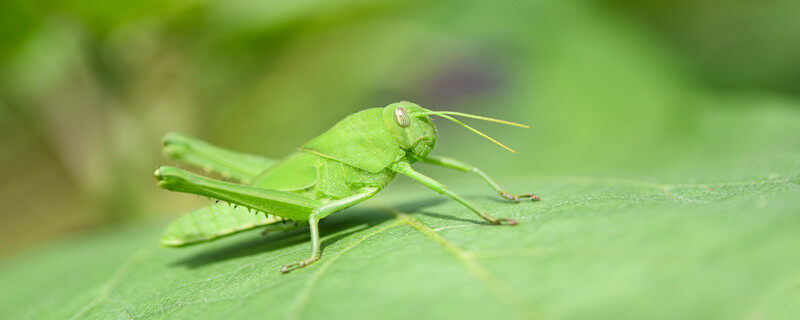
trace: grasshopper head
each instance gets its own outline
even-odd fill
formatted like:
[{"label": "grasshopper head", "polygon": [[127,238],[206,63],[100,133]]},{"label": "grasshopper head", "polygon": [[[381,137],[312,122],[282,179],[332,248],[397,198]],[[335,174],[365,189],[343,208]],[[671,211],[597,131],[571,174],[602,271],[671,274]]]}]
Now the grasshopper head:
[{"label": "grasshopper head", "polygon": [[391,104],[384,108],[382,118],[385,125],[404,150],[420,157],[425,157],[433,150],[437,137],[435,128],[429,117],[424,115],[418,115],[429,111],[414,103],[405,101]]},{"label": "grasshopper head", "polygon": [[384,108],[383,115],[383,122],[400,144],[402,148],[420,157],[424,157],[432,150],[437,138],[435,129],[429,117],[431,115],[435,115],[451,121],[473,132],[514,153],[515,151],[496,140],[452,117],[453,116],[458,116],[525,128],[529,128],[529,126],[504,120],[452,111],[433,111],[425,109],[414,103],[404,101],[402,102],[394,103]]}]

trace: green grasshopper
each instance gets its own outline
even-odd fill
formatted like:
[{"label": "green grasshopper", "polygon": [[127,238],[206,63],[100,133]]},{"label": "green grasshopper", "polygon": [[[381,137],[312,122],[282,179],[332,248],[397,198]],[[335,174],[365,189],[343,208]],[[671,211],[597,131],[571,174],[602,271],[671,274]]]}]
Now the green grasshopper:
[{"label": "green grasshopper", "polygon": [[[539,197],[533,194],[514,195],[505,190],[480,169],[456,159],[429,155],[437,139],[436,129],[428,116],[435,115],[454,122],[510,151],[514,151],[497,141],[450,116],[460,116],[527,128],[526,125],[485,117],[456,112],[427,110],[416,104],[404,101],[381,108],[372,108],[350,115],[323,134],[309,141],[293,153],[280,160],[272,160],[253,155],[230,151],[184,135],[172,133],[164,138],[164,153],[168,156],[222,175],[239,183],[225,182],[204,177],[173,167],[161,166],[155,172],[158,186],[165,189],[214,198],[233,205],[215,203],[180,216],[169,225],[161,241],[165,246],[182,246],[206,241],[261,226],[268,226],[267,230],[286,230],[299,227],[298,222],[309,226],[311,241],[310,258],[282,266],[281,273],[306,266],[318,260],[321,256],[318,224],[320,220],[333,213],[371,198],[381,190],[399,173],[407,176],[440,193],[448,196],[492,224],[517,225],[514,219],[496,218],[484,212],[437,181],[414,170],[411,163],[423,162],[477,174],[505,199],[516,202],[523,198],[539,201]],[[265,214],[247,214],[251,209]],[[287,219],[295,222],[287,227],[284,223]]]}]

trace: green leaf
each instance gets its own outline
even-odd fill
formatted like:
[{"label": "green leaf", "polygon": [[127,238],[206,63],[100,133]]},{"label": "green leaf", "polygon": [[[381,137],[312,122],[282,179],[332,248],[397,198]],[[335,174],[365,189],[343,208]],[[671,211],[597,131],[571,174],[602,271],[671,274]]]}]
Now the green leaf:
[{"label": "green leaf", "polygon": [[[438,152],[466,150],[457,156],[494,172],[517,172],[495,177],[513,192],[537,192],[544,200],[511,204],[501,200],[476,178],[434,169],[432,175],[495,216],[519,219],[519,226],[486,226],[462,206],[401,178],[375,199],[322,221],[323,257],[318,263],[282,276],[280,266],[308,256],[308,234],[302,230],[262,237],[256,230],[203,245],[177,249],[157,246],[166,222],[101,230],[55,242],[6,261],[0,267],[0,319],[365,319],[388,318],[417,319],[644,319],[792,319],[800,312],[800,109],[796,102],[760,96],[715,96],[680,68],[652,36],[639,23],[572,1],[501,7],[433,5],[404,10],[401,4],[374,7],[363,0],[324,6],[309,1],[277,11],[271,3],[255,8],[240,1],[199,6],[198,12],[209,12],[211,28],[193,20],[193,12],[175,21],[198,27],[191,33],[208,34],[197,48],[178,55],[201,56],[189,66],[200,85],[190,90],[225,99],[197,99],[199,114],[179,114],[163,122],[199,117],[213,119],[195,126],[217,133],[229,143],[257,150],[306,139],[346,112],[339,108],[358,108],[389,96],[436,97],[436,77],[470,65],[457,61],[472,56],[489,70],[503,69],[498,95],[469,95],[457,104],[490,115],[514,114],[514,121],[532,122],[534,131],[496,135],[520,151],[519,159],[497,154],[497,147],[443,125]],[[146,5],[110,16],[110,7],[69,7],[96,28],[107,29],[146,14]],[[23,66],[50,65],[45,50],[23,50]],[[359,13],[336,18],[341,8],[364,4]],[[52,47],[52,41],[34,41],[24,48]],[[113,189],[125,200],[133,199],[125,187]],[[26,79],[42,74],[19,67]],[[138,41],[129,40],[118,47],[137,48]],[[164,103],[123,103],[161,108]],[[42,81],[21,81],[36,89]],[[39,40],[52,36],[46,27]],[[749,67],[761,70],[762,60]],[[149,170],[141,178],[152,182]]]},{"label": "green leaf", "polygon": [[[473,176],[442,180],[493,215],[520,220],[518,227],[485,225],[462,206],[411,183],[397,183],[368,202],[323,220],[323,257],[319,262],[284,275],[278,271],[283,264],[304,258],[309,251],[305,229],[262,237],[257,230],[188,249],[160,248],[157,243],[163,224],[109,230],[66,240],[5,263],[0,274],[0,318],[31,319],[184,319],[206,318],[245,319],[373,319],[378,318],[431,319],[544,318],[607,319],[630,318],[780,319],[793,317],[800,309],[800,181],[798,174],[798,109],[760,107],[754,114],[743,109],[718,112],[703,121],[690,149],[703,157],[682,163],[665,174],[663,168],[637,178],[535,175],[535,167],[530,173],[498,179],[515,192],[537,192],[544,199],[540,202],[505,203]],[[712,129],[743,123],[747,126],[715,136]],[[705,153],[721,150],[736,150],[736,155],[718,159]]]}]

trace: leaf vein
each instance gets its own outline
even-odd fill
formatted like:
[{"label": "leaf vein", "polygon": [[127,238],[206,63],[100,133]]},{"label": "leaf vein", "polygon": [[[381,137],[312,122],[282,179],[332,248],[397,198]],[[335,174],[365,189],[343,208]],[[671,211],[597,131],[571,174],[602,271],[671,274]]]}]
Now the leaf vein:
[{"label": "leaf vein", "polygon": [[298,294],[292,304],[287,310],[286,319],[300,319],[300,313],[308,301],[316,285],[327,270],[337,259],[361,243],[378,234],[402,224],[404,222],[397,220],[363,236],[338,252],[334,255],[327,258],[322,266],[318,269],[316,271]]},{"label": "leaf vein", "polygon": [[473,258],[469,252],[462,249],[442,236],[431,228],[417,220],[407,214],[390,207],[385,207],[385,209],[396,216],[400,220],[422,233],[429,238],[441,245],[459,261],[475,277],[493,294],[511,310],[519,319],[532,319],[541,318],[541,316],[527,305],[513,289],[482,266]]},{"label": "leaf vein", "polygon": [[[110,301],[109,295],[114,286],[132,269],[136,262],[144,257],[146,253],[150,253],[150,250],[142,249],[135,253],[122,263],[106,282],[103,283],[97,296],[88,304],[81,309],[69,319],[73,320],[77,319],[84,315],[94,307],[105,301]],[[128,315],[127,311],[122,309]]]}]

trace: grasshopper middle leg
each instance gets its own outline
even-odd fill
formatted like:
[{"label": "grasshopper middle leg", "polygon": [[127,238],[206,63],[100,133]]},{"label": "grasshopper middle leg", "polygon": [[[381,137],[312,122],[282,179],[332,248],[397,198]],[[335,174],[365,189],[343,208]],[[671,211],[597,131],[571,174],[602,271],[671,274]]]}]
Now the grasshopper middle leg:
[{"label": "grasshopper middle leg", "polygon": [[321,253],[320,247],[321,245],[319,234],[318,225],[319,220],[335,212],[356,204],[365,200],[375,195],[380,190],[376,188],[365,188],[359,193],[352,196],[327,203],[313,210],[309,217],[308,221],[311,239],[311,254],[309,258],[297,262],[284,265],[281,269],[281,273],[286,273],[298,268],[304,267],[320,259]]}]

